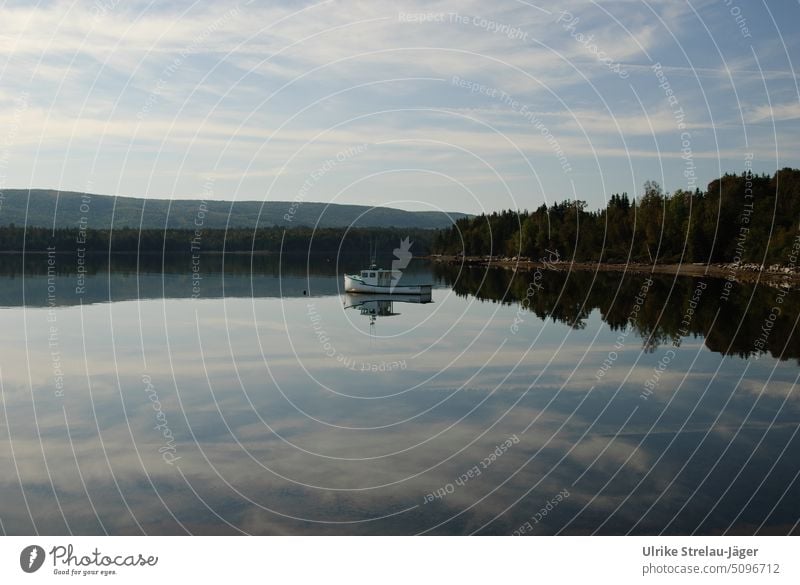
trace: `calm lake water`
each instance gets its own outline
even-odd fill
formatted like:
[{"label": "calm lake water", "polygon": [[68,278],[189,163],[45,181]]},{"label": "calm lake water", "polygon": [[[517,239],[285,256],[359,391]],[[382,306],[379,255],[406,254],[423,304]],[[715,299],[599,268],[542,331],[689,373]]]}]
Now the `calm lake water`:
[{"label": "calm lake water", "polygon": [[413,261],[403,281],[435,283],[431,303],[394,302],[341,294],[341,272],[361,268],[358,259],[339,264],[333,259],[202,256],[194,274],[189,257],[88,259],[84,265],[68,255],[49,258],[37,256],[0,258],[0,466],[3,470],[0,527],[5,534],[455,534],[796,533],[800,516],[798,362],[800,343],[794,331],[800,311],[800,293],[779,288],[738,284],[726,290],[724,281],[632,275],[464,269]]}]

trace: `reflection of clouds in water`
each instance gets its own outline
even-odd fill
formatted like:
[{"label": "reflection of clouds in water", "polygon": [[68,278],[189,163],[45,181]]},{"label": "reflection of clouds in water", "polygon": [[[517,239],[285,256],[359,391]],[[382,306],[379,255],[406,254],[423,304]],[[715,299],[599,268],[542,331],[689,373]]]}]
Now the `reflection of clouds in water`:
[{"label": "reflection of clouds in water", "polygon": [[800,398],[800,389],[796,383],[771,380],[767,383],[761,380],[750,380],[746,379],[741,382],[740,387],[741,391],[758,396],[763,396],[780,399],[786,399],[794,401]]},{"label": "reflection of clouds in water", "polygon": [[[704,400],[699,399],[720,358],[696,344],[685,344],[660,381],[659,390],[643,405],[638,396],[661,353],[644,355],[631,371],[641,347],[632,343],[599,384],[593,377],[614,336],[597,318],[583,332],[527,315],[528,321],[498,354],[493,353],[506,337],[517,307],[485,304],[471,310],[446,339],[409,363],[409,371],[374,374],[346,371],[321,353],[305,316],[305,301],[227,299],[193,304],[171,300],[58,309],[63,368],[68,383],[63,400],[55,397],[49,366],[46,310],[3,310],[0,363],[10,428],[0,427],[5,446],[0,451],[1,468],[14,470],[11,447],[39,530],[64,533],[43,457],[42,448],[64,513],[75,532],[99,532],[83,485],[108,531],[121,533],[138,531],[113,480],[147,532],[182,532],[156,494],[190,531],[231,532],[192,492],[193,488],[212,510],[244,531],[270,533],[414,533],[442,523],[434,532],[471,532],[491,521],[485,530],[509,533],[565,486],[573,494],[538,528],[552,534],[588,506],[564,531],[590,531],[637,489],[608,526],[628,529],[663,489],[670,488],[642,526],[648,531],[669,516],[668,508],[691,492],[698,468],[720,453],[759,393],[772,361],[751,362],[750,373],[710,435],[695,464],[674,484],[669,484],[734,388],[744,363],[735,359],[721,371]],[[465,300],[451,298],[435,319],[391,341],[354,337],[336,296],[316,300],[337,343],[372,360],[407,357],[459,319]],[[735,450],[749,455],[756,446],[774,412],[768,409],[788,393],[790,368],[782,368],[736,439]],[[476,478],[439,501],[423,505],[424,495],[453,482],[514,432],[522,440]],[[157,450],[164,444],[142,381],[143,372],[150,376],[177,442],[179,468],[166,465]],[[15,472],[0,480],[5,495],[0,512],[9,531],[32,532]],[[396,393],[394,397],[375,400],[352,400],[323,389],[298,367],[298,360],[331,389],[366,396]],[[700,348],[698,362],[651,435],[647,434]],[[713,499],[719,480],[707,491],[700,491],[687,513]],[[656,466],[656,461],[697,404],[697,408],[673,447]],[[478,334],[478,341],[471,351],[441,371]],[[288,404],[287,398],[327,424],[311,421]],[[425,386],[403,393],[404,389],[436,374]],[[298,355],[288,346],[284,313]],[[28,350],[18,342],[22,326],[28,333]],[[599,343],[583,356],[596,331],[600,327]],[[40,428],[33,426],[31,384]],[[85,371],[83,340],[87,346],[90,394]],[[290,446],[265,427],[258,415],[289,442]],[[283,518],[258,506],[309,520]],[[790,427],[785,420],[779,430],[784,444]],[[403,317],[425,318],[416,306]],[[532,487],[531,493],[505,513],[506,508]],[[328,426],[354,427],[389,426],[365,431]],[[737,472],[722,465],[720,478]],[[361,522],[410,509],[387,519]],[[772,447],[755,458],[777,453]],[[70,424],[67,435],[62,404]],[[260,352],[259,336],[270,370]],[[87,336],[81,337],[81,314]],[[356,521],[345,525],[318,523]],[[640,409],[624,424],[636,405]]]},{"label": "reflection of clouds in water", "polygon": [[[505,435],[495,432],[457,457],[420,477],[384,489],[361,492],[332,492],[289,484],[247,461],[229,437],[215,437],[210,444],[200,437],[205,454],[226,480],[253,500],[274,507],[277,501],[282,512],[315,518],[344,520],[379,515],[388,508],[417,503],[425,493],[454,479],[485,456]],[[374,460],[367,463],[328,460],[307,456],[278,442],[257,424],[236,426],[237,439],[255,456],[280,473],[300,481],[338,487],[358,487],[398,481],[444,459],[474,439],[486,426],[475,421],[459,425],[441,439],[408,455]],[[80,518],[86,511],[86,502],[72,453],[72,448],[99,515],[105,520],[120,504],[119,498],[94,497],[115,489],[101,452],[98,438],[93,432],[73,433],[73,447],[57,434],[45,439],[45,452],[62,501],[78,500],[84,503],[63,507],[68,518]],[[158,437],[148,431],[153,415],[145,405],[127,412],[146,470],[159,488],[166,488],[162,495],[179,518],[197,512],[198,502],[190,497],[173,470],[164,465],[157,453]],[[140,520],[146,524],[160,506],[144,497],[148,487],[142,484],[142,469],[128,437],[126,420],[102,425],[102,435],[116,477]],[[444,509],[461,510],[516,470],[523,453],[530,454],[531,447],[539,447],[562,421],[555,413],[517,410],[510,415],[507,427],[518,428],[537,414],[542,414],[537,429],[526,434],[519,452],[509,453],[495,464],[478,485],[482,488],[476,495],[470,485],[449,497]],[[181,443],[181,470],[197,490],[220,514],[240,499],[221,484],[194,447]],[[501,489],[488,501],[497,503],[480,507],[481,515],[500,512],[500,503],[508,500],[519,487],[538,478],[561,452],[571,447],[569,440],[555,439],[544,453],[518,475],[514,483]],[[14,428],[14,447],[26,485],[46,486],[47,478],[34,428],[23,432]],[[431,432],[427,425],[409,425],[400,431],[383,432],[370,439],[377,452],[392,451],[407,436],[416,437]],[[330,431],[310,432],[307,428],[303,438],[307,444],[325,445],[332,451],[347,450],[360,443],[360,436],[332,438]],[[54,512],[52,498],[46,489],[33,490],[37,510]],[[42,428],[61,429],[60,412],[40,417]],[[600,450],[589,447],[575,453],[575,466],[580,467]],[[89,412],[80,418],[70,417],[71,426],[90,430],[94,426]],[[102,404],[117,393],[114,386],[94,389],[95,398]],[[23,397],[17,404],[8,405],[17,418],[29,419]],[[267,527],[285,521],[266,513],[252,512],[248,516],[263,517]],[[283,421],[283,430],[303,430],[302,419]],[[606,452],[614,460],[628,455],[615,449]],[[302,527],[289,525],[294,532]]]}]

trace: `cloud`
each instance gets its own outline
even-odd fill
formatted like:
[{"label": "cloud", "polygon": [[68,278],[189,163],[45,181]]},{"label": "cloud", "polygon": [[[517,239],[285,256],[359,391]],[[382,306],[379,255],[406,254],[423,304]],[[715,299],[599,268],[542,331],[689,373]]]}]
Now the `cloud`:
[{"label": "cloud", "polygon": [[793,103],[773,104],[766,104],[760,105],[752,109],[747,115],[751,123],[758,123],[767,121],[774,122],[800,119],[800,102]]},{"label": "cloud", "polygon": [[[704,48],[705,31],[688,5],[648,7],[630,2],[595,4],[568,2],[558,6],[578,19],[570,29],[557,12],[509,1],[489,6],[480,1],[430,3],[414,0],[398,5],[390,1],[307,3],[181,3],[164,8],[141,2],[78,4],[59,1],[42,6],[12,5],[0,9],[8,33],[0,37],[0,57],[4,62],[0,103],[11,106],[17,95],[30,96],[21,125],[7,106],[0,114],[0,139],[16,126],[5,184],[11,186],[48,186],[80,190],[91,184],[94,191],[138,195],[152,192],[187,196],[196,190],[197,177],[217,170],[222,197],[258,198],[288,161],[300,153],[285,171],[299,175],[337,145],[384,142],[392,149],[374,149],[351,166],[352,180],[389,168],[396,160],[406,167],[424,167],[450,156],[449,174],[488,186],[498,178],[488,167],[477,178],[473,161],[451,154],[453,146],[478,153],[511,180],[530,173],[530,161],[547,161],[554,153],[532,125],[504,101],[454,86],[453,76],[502,92],[540,115],[571,161],[577,191],[595,192],[596,157],[618,161],[664,159],[671,182],[681,182],[680,165],[667,164],[677,156],[668,142],[678,134],[673,114],[650,66],[658,60],[687,113],[694,154],[699,159],[743,158],[737,150],[747,147],[766,162],[775,151],[775,137],[764,122],[773,118],[787,123],[776,130],[779,149],[789,159],[796,155],[791,125],[797,118],[793,78],[774,42],[763,35],[754,41],[759,58],[718,38],[725,59]],[[594,46],[631,74],[619,79],[594,53]],[[547,185],[566,180],[558,165],[546,165],[542,178]],[[764,78],[781,98],[770,111],[762,94]],[[459,201],[455,192],[441,191],[437,204],[456,210]],[[340,187],[332,183],[318,189],[317,198],[330,201]],[[713,3],[696,6],[705,18],[723,9]],[[406,189],[397,183],[383,192],[397,200]],[[739,102],[749,104],[747,127],[743,130]],[[508,136],[495,135],[474,120],[487,122]],[[665,143],[659,154],[650,135]],[[252,169],[240,183],[236,173]],[[178,178],[172,162],[182,161]]]}]

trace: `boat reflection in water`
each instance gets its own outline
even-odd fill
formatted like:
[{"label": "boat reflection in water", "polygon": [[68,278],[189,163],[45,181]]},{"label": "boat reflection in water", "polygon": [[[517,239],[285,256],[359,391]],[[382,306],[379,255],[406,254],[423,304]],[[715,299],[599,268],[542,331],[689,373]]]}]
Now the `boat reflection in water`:
[{"label": "boat reflection in water", "polygon": [[378,317],[390,317],[402,314],[394,311],[394,303],[428,304],[432,302],[432,296],[430,290],[421,294],[395,294],[391,295],[371,294],[358,294],[346,293],[344,301],[344,309],[357,309],[361,314],[369,317],[371,329],[374,325]]}]

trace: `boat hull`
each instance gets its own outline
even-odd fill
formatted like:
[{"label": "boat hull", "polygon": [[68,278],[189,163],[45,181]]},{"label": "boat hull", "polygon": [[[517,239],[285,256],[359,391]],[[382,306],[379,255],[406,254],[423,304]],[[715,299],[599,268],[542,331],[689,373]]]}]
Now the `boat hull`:
[{"label": "boat hull", "polygon": [[383,294],[390,295],[417,295],[430,294],[432,285],[419,284],[409,285],[383,286],[368,284],[357,278],[354,278],[349,275],[344,275],[344,287],[346,292],[351,293]]},{"label": "boat hull", "polygon": [[432,302],[432,294],[424,292],[420,294],[402,294],[386,295],[374,293],[346,293],[345,302],[346,307],[356,307],[366,303],[386,301],[415,304],[424,304]]}]

